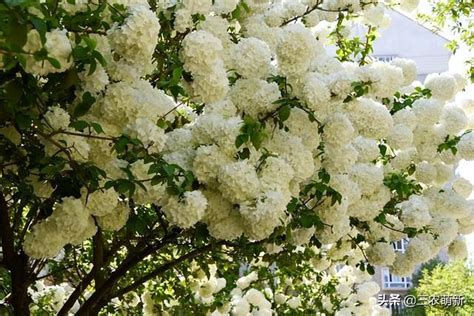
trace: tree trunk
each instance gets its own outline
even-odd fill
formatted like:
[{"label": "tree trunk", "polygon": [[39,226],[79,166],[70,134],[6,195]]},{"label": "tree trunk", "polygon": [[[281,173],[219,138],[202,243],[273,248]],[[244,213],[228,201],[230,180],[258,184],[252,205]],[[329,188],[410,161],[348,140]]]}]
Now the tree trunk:
[{"label": "tree trunk", "polygon": [[8,206],[3,194],[2,192],[0,195],[0,235],[2,242],[3,259],[8,270],[10,271],[12,284],[11,296],[9,300],[16,315],[25,316],[30,316],[29,305],[29,298],[27,292],[29,282],[28,271],[28,257],[22,252],[18,253],[15,249],[13,231],[10,225],[10,219],[8,211]]},{"label": "tree trunk", "polygon": [[27,259],[26,255],[22,253],[15,260],[17,264],[11,268],[12,287],[11,298],[11,304],[15,312],[15,315],[27,316],[30,315],[29,307],[30,301],[27,291],[29,283],[27,268]]}]

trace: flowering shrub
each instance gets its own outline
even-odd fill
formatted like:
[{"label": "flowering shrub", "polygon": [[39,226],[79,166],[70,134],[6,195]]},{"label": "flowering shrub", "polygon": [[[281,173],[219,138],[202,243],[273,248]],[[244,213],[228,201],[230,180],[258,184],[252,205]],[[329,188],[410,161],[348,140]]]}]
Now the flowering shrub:
[{"label": "flowering shrub", "polygon": [[[461,75],[446,73],[429,75],[423,85],[416,83],[416,64],[399,58],[387,63],[374,60],[370,55],[377,30],[389,22],[379,1],[321,0],[274,2],[256,0],[112,1],[45,1],[22,0],[0,3],[1,22],[0,137],[1,194],[0,198],[1,256],[2,305],[20,315],[47,313],[88,315],[102,313],[254,315],[323,313],[341,315],[387,314],[373,299],[379,288],[370,278],[375,265],[390,266],[397,275],[409,275],[417,265],[432,258],[446,246],[453,257],[465,256],[465,245],[460,236],[474,231],[473,207],[466,199],[473,189],[468,181],[454,175],[454,168],[459,159],[474,159],[474,138],[471,132],[474,99],[455,104],[454,97],[467,83]],[[350,22],[368,26],[365,40],[349,36]],[[410,237],[406,254],[395,253],[390,243]],[[402,9],[414,9],[418,1],[402,1]],[[336,58],[329,53],[329,45],[337,46]]]}]

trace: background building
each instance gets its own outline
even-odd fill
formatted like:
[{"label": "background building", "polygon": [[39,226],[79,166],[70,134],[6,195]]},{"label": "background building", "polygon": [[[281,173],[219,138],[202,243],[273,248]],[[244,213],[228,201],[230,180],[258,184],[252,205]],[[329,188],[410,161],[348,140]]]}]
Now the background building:
[{"label": "background building", "polygon": [[[423,82],[427,74],[443,72],[448,71],[451,52],[444,46],[450,41],[446,38],[433,32],[410,17],[400,12],[386,8],[386,13],[390,16],[391,22],[390,26],[384,29],[379,30],[380,36],[375,42],[373,46],[374,50],[373,55],[378,59],[384,61],[389,61],[395,57],[411,59],[415,61],[418,69],[418,80]],[[355,34],[363,38],[366,32],[363,26],[358,25],[354,30]]]}]

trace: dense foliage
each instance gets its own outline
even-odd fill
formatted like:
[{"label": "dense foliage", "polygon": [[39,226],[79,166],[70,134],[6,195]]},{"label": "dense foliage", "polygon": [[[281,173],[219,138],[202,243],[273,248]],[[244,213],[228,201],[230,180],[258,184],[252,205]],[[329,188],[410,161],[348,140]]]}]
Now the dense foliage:
[{"label": "dense foliage", "polygon": [[458,261],[447,264],[439,264],[429,269],[423,269],[419,280],[414,292],[417,297],[441,297],[450,295],[463,297],[464,301],[462,306],[449,306],[449,304],[439,304],[431,306],[424,306],[423,314],[430,315],[437,315],[441,314],[448,315],[471,315],[474,311],[474,275],[472,269],[462,261]]},{"label": "dense foliage", "polygon": [[[447,246],[452,257],[464,257],[467,251],[461,235],[474,231],[474,213],[467,199],[472,190],[470,182],[453,174],[459,159],[474,159],[473,99],[454,102],[456,94],[467,85],[462,75],[447,73],[429,75],[423,84],[418,82],[415,62],[399,58],[387,63],[376,61],[370,54],[378,30],[390,22],[379,1],[323,0],[272,2],[260,0],[108,1],[7,0],[0,3],[0,224],[1,250],[0,273],[0,313],[47,315],[139,314],[254,315],[290,314],[385,315],[388,311],[375,304],[378,285],[370,280],[376,265],[389,266],[395,274],[409,275],[417,265],[430,259]],[[391,243],[404,238],[411,238],[405,254],[395,253]],[[368,30],[364,38],[352,36],[349,31],[355,22]],[[418,1],[402,1],[401,9],[414,10]],[[333,57],[330,46],[337,46]]]}]

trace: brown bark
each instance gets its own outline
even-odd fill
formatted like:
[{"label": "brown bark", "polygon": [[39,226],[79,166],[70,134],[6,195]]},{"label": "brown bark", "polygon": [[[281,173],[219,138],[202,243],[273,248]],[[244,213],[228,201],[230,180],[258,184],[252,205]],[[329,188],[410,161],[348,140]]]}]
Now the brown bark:
[{"label": "brown bark", "polygon": [[[146,246],[138,252],[133,253],[123,260],[116,270],[108,276],[102,276],[100,284],[95,284],[95,291],[82,306],[76,315],[96,315],[106,303],[102,303],[103,298],[113,289],[119,279],[123,276],[132,268],[147,256],[152,254],[171,242],[175,241],[181,232],[181,230],[176,230],[169,235],[164,237],[161,241],[156,244]],[[96,279],[101,267],[94,265],[94,267],[90,273],[85,277],[70,296],[59,312],[57,316],[65,316],[76,301],[91,282]],[[108,263],[113,257],[113,253],[107,253],[107,256],[102,263],[104,265]]]},{"label": "brown bark", "polygon": [[8,211],[8,205],[2,192],[0,195],[0,235],[2,242],[2,246],[5,265],[10,272],[12,284],[11,296],[9,301],[16,315],[26,316],[30,315],[29,306],[29,298],[27,292],[28,286],[30,282],[28,271],[28,258],[22,251],[19,253],[15,250],[13,229],[10,224],[10,219]]},{"label": "brown bark", "polygon": [[111,294],[109,294],[116,282],[121,277],[121,273],[113,273],[110,278],[106,280],[102,288],[96,290],[92,296],[84,303],[76,314],[76,316],[84,316],[97,315],[101,308],[107,304],[112,298],[120,296],[134,290],[149,280],[156,277],[173,268],[177,265],[183,262],[197,257],[223,244],[225,242],[217,242],[219,243],[209,244],[196,249],[172,261],[166,263],[160,266],[148,274],[140,278],[131,284]]},{"label": "brown bark", "polygon": [[100,287],[103,284],[104,280],[104,276],[102,271],[101,270],[104,264],[104,246],[103,241],[102,232],[100,228],[98,228],[98,232],[94,235],[93,240],[93,264],[95,269],[96,267],[96,271],[94,279],[96,286],[96,287]]}]

